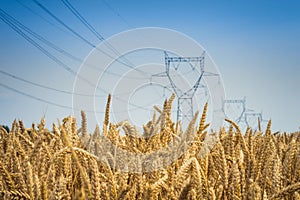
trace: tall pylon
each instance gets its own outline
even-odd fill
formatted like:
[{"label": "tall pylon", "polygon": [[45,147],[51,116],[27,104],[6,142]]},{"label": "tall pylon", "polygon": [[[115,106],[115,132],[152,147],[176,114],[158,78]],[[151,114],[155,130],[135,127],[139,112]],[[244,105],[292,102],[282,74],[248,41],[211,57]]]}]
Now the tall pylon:
[{"label": "tall pylon", "polygon": [[[194,96],[197,91],[200,87],[206,87],[200,84],[200,83],[204,75],[204,70],[205,52],[203,52],[201,56],[197,57],[173,57],[169,56],[167,52],[164,52],[165,56],[165,60],[166,74],[170,82],[171,87],[176,95],[177,97],[177,122],[181,121],[182,123],[185,121],[189,122],[193,117],[194,116],[193,99]],[[172,67],[174,63],[175,65],[174,70],[178,70],[180,63],[187,63],[191,66],[192,70],[196,70],[199,72],[199,76],[190,89],[184,90],[179,86],[181,85],[176,85],[176,84],[172,78],[172,76],[170,73],[171,65]]]}]

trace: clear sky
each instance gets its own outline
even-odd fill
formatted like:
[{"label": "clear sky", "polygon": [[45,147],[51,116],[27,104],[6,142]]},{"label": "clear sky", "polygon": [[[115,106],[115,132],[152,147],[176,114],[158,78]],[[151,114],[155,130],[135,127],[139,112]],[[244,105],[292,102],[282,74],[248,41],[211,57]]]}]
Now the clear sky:
[{"label": "clear sky", "polygon": [[[263,112],[264,118],[273,120],[273,131],[299,131],[300,121],[299,89],[300,83],[300,2],[296,0],[255,0],[251,1],[223,0],[164,1],[154,0],[150,1],[138,0],[123,1],[117,0],[69,0],[72,4],[103,37],[107,38],[122,31],[134,28],[149,27],[160,27],[173,29],[192,37],[204,47],[218,66],[223,79],[227,98],[232,99],[240,99],[247,96],[247,107]],[[72,91],[73,87],[74,76],[63,69],[14,31],[7,24],[0,20],[1,35],[0,40],[0,62],[1,70],[34,82],[67,91]],[[31,0],[0,0],[0,8],[40,35],[79,58],[83,60],[93,48],[81,41],[64,27],[52,18]],[[23,120],[28,127],[33,122],[37,122],[45,114],[47,122],[50,123],[71,113],[69,109],[60,108],[16,93],[1,86],[0,91],[0,124],[11,124],[15,118]],[[41,89],[17,80],[0,73],[0,83],[4,84],[27,94],[59,104],[71,106],[72,102],[72,95]],[[69,26],[94,44],[98,44],[99,40],[81,24],[64,5],[61,1],[55,0],[51,1],[39,0],[46,7]],[[82,64],[52,50],[49,50],[76,72]]]}]

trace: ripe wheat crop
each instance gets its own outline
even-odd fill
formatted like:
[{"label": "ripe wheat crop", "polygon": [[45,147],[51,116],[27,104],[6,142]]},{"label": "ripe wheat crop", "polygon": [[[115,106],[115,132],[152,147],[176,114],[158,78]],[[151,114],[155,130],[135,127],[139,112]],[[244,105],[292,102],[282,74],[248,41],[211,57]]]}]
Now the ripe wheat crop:
[{"label": "ripe wheat crop", "polygon": [[[254,131],[249,128],[244,134],[234,122],[227,120],[231,125],[227,131],[224,127],[217,132],[208,132],[205,121],[207,104],[204,108],[199,124],[196,124],[197,113],[185,132],[171,118],[171,107],[174,96],[164,102],[163,109],[155,107],[158,116],[154,115],[152,120],[146,123],[141,134],[128,122],[110,123],[109,118],[110,96],[106,108],[106,114],[102,130],[97,126],[93,133],[87,133],[87,120],[84,112],[82,112],[82,121],[80,129],[76,127],[76,119],[70,116],[63,119],[61,123],[53,124],[52,131],[46,128],[44,119],[37,125],[33,124],[31,128],[25,128],[22,121],[14,121],[10,133],[0,127],[0,199],[35,199],[39,200],[78,199],[141,199],[170,199],[174,200],[196,199],[226,199],[230,200],[237,199],[296,199],[300,200],[300,132],[289,134],[271,132],[271,120],[265,131]],[[116,147],[128,152],[143,154],[156,151],[165,147],[170,143],[176,144],[181,150],[184,146],[185,151],[175,151],[179,154],[166,167],[151,171],[143,170],[148,167],[116,154],[107,153],[108,141]],[[215,145],[208,146],[209,152],[203,153],[203,147],[208,135],[212,135],[216,141]],[[116,160],[129,169],[140,169],[140,172],[127,171],[116,167]]]}]

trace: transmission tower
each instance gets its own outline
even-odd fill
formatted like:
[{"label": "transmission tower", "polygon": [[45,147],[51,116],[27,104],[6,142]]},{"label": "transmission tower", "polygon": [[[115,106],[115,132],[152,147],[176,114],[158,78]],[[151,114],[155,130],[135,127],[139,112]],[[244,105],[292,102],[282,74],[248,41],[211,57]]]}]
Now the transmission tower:
[{"label": "transmission tower", "polygon": [[[252,128],[257,129],[257,128],[260,129],[264,129],[266,124],[268,121],[263,118],[263,113],[261,112],[246,112],[244,118],[246,125]],[[254,122],[253,120],[254,118]]]},{"label": "transmission tower", "polygon": [[237,105],[237,107],[241,107],[241,109],[240,113],[237,114],[236,112],[232,114],[235,114],[236,116],[233,120],[238,123],[240,123],[242,120],[246,111],[246,97],[242,98],[244,99],[229,99],[223,100],[223,105],[222,109],[225,114],[226,118],[231,118],[227,115],[229,114],[225,108],[230,106]]},{"label": "transmission tower", "polygon": [[[242,98],[244,99],[228,99],[223,101],[223,105],[222,110],[227,118],[234,120],[240,127],[242,130],[246,130],[247,127],[251,127],[253,129],[258,129],[256,128],[262,129],[262,128],[265,124],[268,121],[263,119],[263,115],[262,112],[255,112],[255,110],[249,109],[247,108],[246,101],[246,97]],[[233,107],[236,107],[240,110],[238,111],[232,109]],[[230,111],[229,108],[231,108],[231,109]]]},{"label": "transmission tower", "polygon": [[[177,121],[181,121],[183,122],[185,120],[190,121],[193,117],[194,113],[193,102],[193,98],[195,94],[200,87],[204,87],[200,83],[204,75],[204,71],[205,51],[201,56],[197,57],[172,57],[167,54],[167,52],[163,52],[165,53],[165,58],[166,76],[168,77],[171,87],[175,93],[177,97]],[[193,70],[198,70],[199,74],[199,76],[194,84],[191,88],[184,91],[177,85],[175,83],[171,76],[170,71],[171,66],[175,66],[174,68],[176,71],[179,67],[180,63],[187,63],[191,66]]]}]

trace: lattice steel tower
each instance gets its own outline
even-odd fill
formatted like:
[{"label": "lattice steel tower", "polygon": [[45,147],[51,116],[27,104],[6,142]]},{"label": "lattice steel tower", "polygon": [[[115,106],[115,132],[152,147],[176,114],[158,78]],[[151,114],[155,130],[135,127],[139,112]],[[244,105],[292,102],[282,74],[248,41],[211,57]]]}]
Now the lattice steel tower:
[{"label": "lattice steel tower", "polygon": [[236,114],[235,118],[233,118],[234,121],[238,123],[240,123],[243,119],[245,112],[247,111],[246,106],[246,97],[242,98],[244,99],[227,99],[223,100],[223,105],[222,109],[225,115],[225,117],[230,119],[230,117],[228,115],[226,108],[226,106],[231,105],[238,105],[238,107],[242,106],[241,107],[240,113],[233,113]]},{"label": "lattice steel tower", "polygon": [[[165,60],[166,74],[170,82],[170,84],[178,99],[177,106],[177,121],[181,121],[183,122],[185,120],[190,121],[193,117],[194,113],[193,102],[193,98],[198,88],[203,87],[203,86],[199,84],[204,75],[204,69],[205,53],[204,51],[202,55],[198,57],[172,57],[168,56],[167,52],[163,52],[165,53]],[[173,80],[170,74],[170,68],[171,64],[179,64],[177,65],[178,67],[180,63],[187,63],[191,66],[193,70],[198,67],[201,69],[197,69],[199,73],[199,77],[191,88],[185,91],[184,91],[177,86]]]}]

